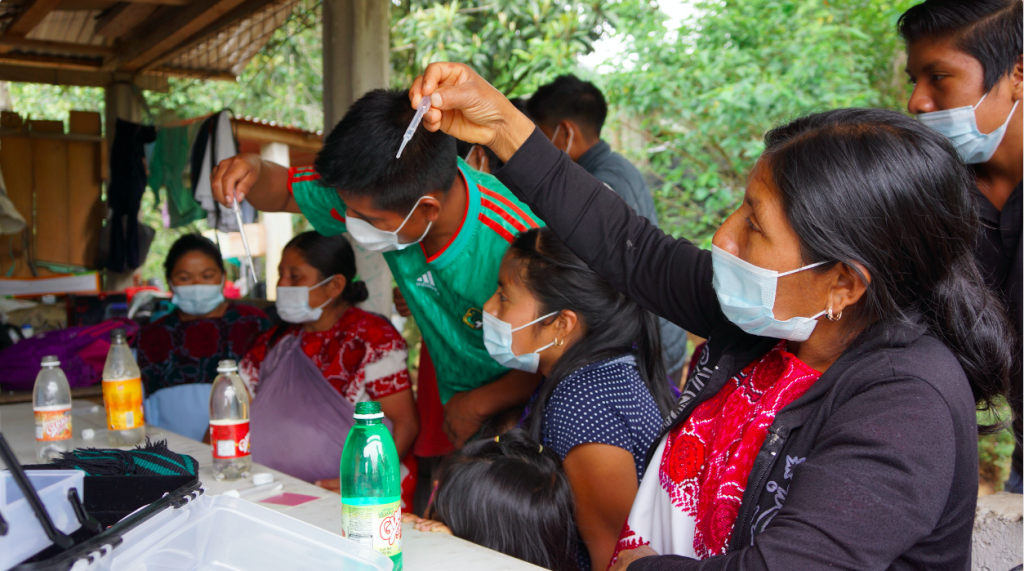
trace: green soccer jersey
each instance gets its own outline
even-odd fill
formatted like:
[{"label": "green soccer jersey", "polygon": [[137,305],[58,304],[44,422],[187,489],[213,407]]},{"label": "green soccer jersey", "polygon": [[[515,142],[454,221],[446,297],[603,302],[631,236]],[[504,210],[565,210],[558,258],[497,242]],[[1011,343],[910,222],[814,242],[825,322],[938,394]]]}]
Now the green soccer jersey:
[{"label": "green soccer jersey", "polygon": [[[515,235],[543,224],[494,177],[471,169],[459,158],[459,170],[468,192],[467,209],[461,227],[444,249],[428,258],[420,245],[383,254],[427,344],[436,370],[440,400],[445,404],[454,393],[473,389],[491,382],[508,371],[492,359],[484,346],[482,336],[482,307],[495,291],[502,257]],[[336,191],[319,184],[319,178],[310,167],[290,169],[289,189],[303,213],[318,232],[325,235],[335,235],[345,231],[345,206]]]}]

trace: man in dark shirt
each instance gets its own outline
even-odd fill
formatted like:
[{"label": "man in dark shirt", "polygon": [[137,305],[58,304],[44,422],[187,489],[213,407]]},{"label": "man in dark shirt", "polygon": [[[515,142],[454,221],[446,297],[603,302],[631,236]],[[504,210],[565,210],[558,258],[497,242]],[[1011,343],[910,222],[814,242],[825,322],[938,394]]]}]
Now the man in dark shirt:
[{"label": "man in dark shirt", "polygon": [[1018,335],[1016,365],[1011,380],[1010,405],[1014,413],[1012,427],[1016,441],[1010,478],[1006,483],[1006,491],[1021,493],[1022,374],[1021,341],[1024,316],[1022,285],[1022,176],[1024,172],[1021,99],[1024,88],[1022,73],[1022,0],[928,0],[909,9],[900,19],[899,30],[907,45],[907,72],[915,86],[907,108],[922,121],[950,137],[964,159],[974,170],[981,225],[975,259],[986,282],[1000,295]]},{"label": "man in dark shirt", "polygon": [[[565,151],[572,160],[619,195],[640,215],[657,225],[656,213],[651,193],[639,170],[623,156],[611,150],[610,146],[599,137],[607,115],[607,104],[601,91],[592,83],[583,81],[573,75],[562,75],[550,83],[540,87],[526,102],[527,113],[556,147]],[[684,330],[664,319],[660,319],[663,354],[667,372],[675,385],[679,386],[685,361],[687,337]]]}]

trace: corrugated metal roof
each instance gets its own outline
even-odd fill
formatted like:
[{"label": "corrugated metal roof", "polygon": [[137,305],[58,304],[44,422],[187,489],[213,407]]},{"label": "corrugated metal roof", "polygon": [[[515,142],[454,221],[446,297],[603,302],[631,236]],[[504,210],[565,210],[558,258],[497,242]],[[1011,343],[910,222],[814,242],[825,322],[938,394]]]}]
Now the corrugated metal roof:
[{"label": "corrugated metal roof", "polygon": [[238,76],[245,66],[266,43],[275,30],[286,21],[299,0],[278,0],[254,12],[248,17],[239,20],[210,37],[195,44],[164,64],[164,67],[179,69],[228,71]]},{"label": "corrugated metal roof", "polygon": [[[251,5],[259,7],[237,19],[210,32],[197,36],[183,47],[175,48],[172,53],[159,56],[160,65],[153,64],[142,70],[155,75],[188,75],[201,78],[215,76],[222,78],[239,75],[247,64],[265,45],[275,30],[286,21],[300,0],[255,0]],[[95,46],[115,46],[114,39],[95,34],[97,18],[107,13],[102,0],[87,5],[99,9],[57,10],[50,11],[25,38],[33,40]],[[45,67],[63,67],[62,62],[81,69],[100,68],[104,62],[104,55],[78,53],[50,45],[25,45],[13,44],[2,50],[16,64]],[[0,26],[4,31],[21,11],[25,3],[16,4],[8,0],[0,0]],[[42,61],[57,55],[59,61]],[[113,1],[109,5],[116,8],[117,3]],[[159,10],[153,17],[160,17]],[[200,3],[208,0],[193,0]]]}]

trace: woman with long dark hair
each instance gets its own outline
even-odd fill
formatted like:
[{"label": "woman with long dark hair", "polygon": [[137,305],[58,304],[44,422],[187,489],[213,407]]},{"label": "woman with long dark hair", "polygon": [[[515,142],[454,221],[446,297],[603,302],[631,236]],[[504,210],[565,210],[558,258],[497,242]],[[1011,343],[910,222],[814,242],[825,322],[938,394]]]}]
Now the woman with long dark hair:
[{"label": "woman with long dark hair", "polygon": [[674,400],[661,357],[659,324],[656,318],[610,285],[582,262],[549,228],[528,230],[513,240],[501,263],[497,290],[484,307],[484,343],[491,355],[506,367],[541,373],[544,377],[519,423],[540,444],[554,451],[562,459],[576,499],[579,534],[584,544],[578,550],[581,569],[604,570],[644,472],[644,459],[658,435],[663,417],[668,414]]},{"label": "woman with long dark hair", "polygon": [[947,138],[908,117],[891,111],[843,109],[803,117],[766,134],[764,152],[750,175],[743,202],[715,233],[712,252],[663,234],[554,148],[506,99],[465,65],[431,64],[409,93],[412,104],[428,93],[433,105],[423,123],[466,141],[489,145],[507,165],[496,175],[591,267],[631,299],[708,340],[657,445],[613,557],[615,570],[764,569],[969,569],[977,485],[977,408],[986,408],[1007,391],[1012,352],[1020,349],[995,297],[985,287],[971,255],[979,220],[968,171]]},{"label": "woman with long dark hair", "polygon": [[[379,400],[386,424],[391,429],[400,456],[413,463],[410,450],[420,428],[406,363],[407,349],[404,339],[387,319],[364,311],[354,305],[367,299],[366,284],[355,279],[356,270],[354,253],[345,236],[325,236],[309,231],[292,238],[284,248],[279,269],[276,310],[283,321],[258,337],[240,365],[240,373],[255,390],[251,426],[254,437],[253,457],[258,462],[329,489],[338,490],[338,464],[347,431],[351,426],[355,402]],[[415,464],[406,466],[414,476]]]}]

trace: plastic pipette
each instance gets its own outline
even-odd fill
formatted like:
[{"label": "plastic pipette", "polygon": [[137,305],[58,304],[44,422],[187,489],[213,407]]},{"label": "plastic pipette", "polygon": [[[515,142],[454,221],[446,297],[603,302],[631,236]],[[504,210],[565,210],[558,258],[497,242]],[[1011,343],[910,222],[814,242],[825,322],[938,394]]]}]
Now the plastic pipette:
[{"label": "plastic pipette", "polygon": [[246,260],[250,270],[254,288],[258,281],[249,245],[244,229],[241,211],[237,197],[234,197],[232,208],[238,226],[246,255]]},{"label": "plastic pipette", "polygon": [[430,107],[430,97],[424,96],[421,101],[412,120],[403,136],[403,140],[396,156],[396,159],[400,157],[405,147],[412,137],[416,129],[420,124],[423,117]]}]

